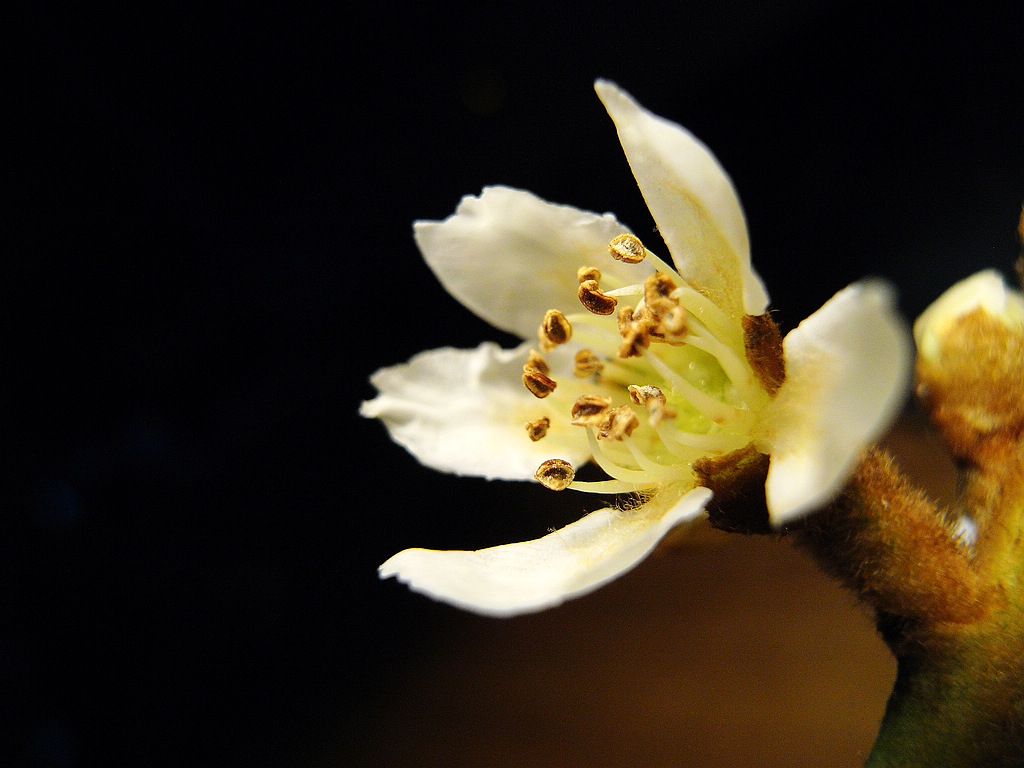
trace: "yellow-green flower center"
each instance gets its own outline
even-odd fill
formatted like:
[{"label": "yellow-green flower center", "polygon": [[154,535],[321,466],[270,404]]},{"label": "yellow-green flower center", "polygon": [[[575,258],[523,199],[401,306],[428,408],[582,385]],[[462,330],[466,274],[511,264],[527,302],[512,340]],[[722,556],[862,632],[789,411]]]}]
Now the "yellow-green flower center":
[{"label": "yellow-green flower center", "polygon": [[[611,242],[610,251],[616,259],[632,265],[648,258],[658,271],[640,282],[627,283],[603,276],[596,268],[585,266],[578,271],[580,302],[587,311],[565,314],[551,309],[539,328],[541,349],[548,351],[572,339],[585,346],[576,354],[575,376],[593,382],[594,390],[566,404],[571,423],[586,430],[594,461],[613,479],[588,483],[567,478],[565,462],[544,462],[536,478],[549,487],[615,493],[642,490],[688,477],[693,460],[745,447],[753,438],[753,428],[770,397],[746,358],[742,319],[732,317],[688,283],[672,267],[646,250],[634,235],[622,235]],[[562,398],[543,358],[535,353],[524,368],[524,384],[538,397]]]}]

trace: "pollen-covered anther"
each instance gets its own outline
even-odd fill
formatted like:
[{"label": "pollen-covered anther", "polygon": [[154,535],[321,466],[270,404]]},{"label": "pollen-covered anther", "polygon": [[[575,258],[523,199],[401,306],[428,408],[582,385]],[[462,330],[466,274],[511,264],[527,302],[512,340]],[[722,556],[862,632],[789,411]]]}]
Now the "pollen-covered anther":
[{"label": "pollen-covered anther", "polygon": [[603,293],[600,289],[596,280],[586,280],[580,283],[578,294],[579,300],[588,311],[598,315],[612,315],[618,302],[616,298]]},{"label": "pollen-covered anther", "polygon": [[525,427],[528,435],[531,441],[536,442],[545,437],[550,427],[550,420],[547,416],[542,418],[526,423]]},{"label": "pollen-covered anther", "polygon": [[551,394],[557,386],[556,382],[547,375],[551,370],[544,359],[534,351],[531,351],[528,361],[524,364],[522,378],[524,386],[535,396],[539,398],[544,398]]},{"label": "pollen-covered anther", "polygon": [[582,283],[589,280],[599,282],[601,278],[601,272],[597,267],[589,266],[582,266],[577,271],[577,275],[578,283]]},{"label": "pollen-covered anther", "polygon": [[678,306],[677,302],[671,299],[672,292],[676,289],[676,285],[666,273],[658,272],[648,277],[644,283],[644,301],[654,315],[658,318],[673,307]]},{"label": "pollen-covered anther", "polygon": [[641,323],[634,323],[623,335],[624,340],[620,345],[617,352],[619,358],[624,358],[637,357],[641,356],[644,350],[650,347],[651,339],[651,334],[649,328],[645,325]]},{"label": "pollen-covered anther", "polygon": [[656,427],[665,419],[675,418],[676,412],[666,404],[666,397],[661,389],[652,385],[629,385],[628,390],[631,401],[635,404],[645,408],[649,414],[651,425]]},{"label": "pollen-covered anther", "polygon": [[551,459],[542,463],[535,473],[535,478],[543,485],[552,490],[564,490],[573,482],[575,475],[575,470],[569,462],[559,459]]},{"label": "pollen-covered anther", "polygon": [[572,326],[564,314],[554,308],[547,311],[538,331],[541,345],[545,351],[549,351],[557,346],[568,342],[572,335]]},{"label": "pollen-covered anther", "polygon": [[532,369],[524,369],[522,379],[525,387],[536,397],[541,399],[547,397],[554,391],[557,386],[557,382],[544,374]]},{"label": "pollen-covered anther", "polygon": [[634,264],[638,263],[644,260],[646,256],[646,250],[639,238],[632,234],[626,233],[616,237],[609,242],[609,249],[611,256],[617,260],[627,263]]},{"label": "pollen-covered anther", "polygon": [[657,401],[665,404],[666,398],[664,393],[659,387],[652,385],[628,385],[627,389],[631,400],[635,404],[647,408],[652,402]]},{"label": "pollen-covered anther", "polygon": [[634,321],[634,308],[630,306],[625,306],[620,308],[617,316],[618,330],[620,334],[624,336],[631,328]]},{"label": "pollen-covered anther", "polygon": [[550,367],[541,355],[538,354],[535,350],[531,350],[528,360],[524,365],[524,370],[532,370],[546,375],[550,373]]},{"label": "pollen-covered anther", "polygon": [[606,411],[603,415],[602,423],[598,427],[598,437],[611,440],[621,440],[631,435],[640,422],[634,411],[628,406],[624,405]]},{"label": "pollen-covered anther", "polygon": [[579,397],[574,404],[571,412],[573,425],[580,426],[600,426],[604,420],[604,415],[611,407],[611,398],[590,394],[586,394]]},{"label": "pollen-covered anther", "polygon": [[651,335],[656,341],[660,341],[675,345],[683,344],[689,331],[686,311],[680,306],[674,305],[662,313],[655,326],[651,330]]},{"label": "pollen-covered anther", "polygon": [[618,314],[618,330],[624,340],[618,350],[618,356],[622,358],[636,357],[641,355],[643,350],[650,346],[652,326],[652,316],[646,307],[635,310],[630,307],[623,307]]},{"label": "pollen-covered anther", "polygon": [[600,373],[605,365],[602,361],[592,350],[586,348],[578,351],[574,357],[574,375],[579,378],[585,378]]}]

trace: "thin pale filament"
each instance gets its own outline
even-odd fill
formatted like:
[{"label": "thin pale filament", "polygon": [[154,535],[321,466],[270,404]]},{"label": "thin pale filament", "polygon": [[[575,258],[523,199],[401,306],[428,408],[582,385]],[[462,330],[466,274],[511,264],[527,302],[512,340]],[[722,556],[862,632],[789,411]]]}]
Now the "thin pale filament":
[{"label": "thin pale filament", "polygon": [[635,492],[654,487],[658,484],[649,482],[644,484],[630,483],[620,480],[606,480],[602,481],[573,481],[567,488],[583,492],[602,494],[618,494]]},{"label": "thin pale filament", "polygon": [[688,403],[717,423],[722,423],[734,420],[738,417],[738,409],[734,408],[707,394],[688,382],[663,361],[652,350],[647,350],[643,356],[676,392],[680,394]]},{"label": "thin pale filament", "polygon": [[650,484],[650,474],[646,471],[625,468],[613,461],[600,444],[592,428],[588,427],[587,430],[589,446],[593,457],[598,466],[613,478],[637,484]]}]

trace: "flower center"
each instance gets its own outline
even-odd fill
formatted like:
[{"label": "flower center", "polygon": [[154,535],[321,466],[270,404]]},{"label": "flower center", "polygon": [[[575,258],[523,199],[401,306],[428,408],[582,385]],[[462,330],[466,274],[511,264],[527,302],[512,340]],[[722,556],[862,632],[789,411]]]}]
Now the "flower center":
[{"label": "flower center", "polygon": [[[646,249],[638,238],[626,233],[610,241],[611,256],[627,264],[652,263],[658,271],[633,284],[603,276],[597,268],[585,266],[578,269],[578,298],[585,311],[567,314],[549,309],[539,328],[540,347],[545,353],[573,339],[583,345],[575,355],[574,376],[592,384],[594,390],[572,400],[557,391],[557,383],[542,356],[534,352],[524,367],[523,383],[536,397],[552,397],[561,410],[561,397],[571,424],[586,430],[593,459],[612,479],[593,482],[575,480],[573,468],[561,459],[543,463],[535,477],[556,491],[566,488],[602,493],[618,493],[642,490],[690,476],[692,462],[707,455],[724,453],[744,447],[752,441],[752,430],[770,397],[746,357],[743,324],[689,284],[673,268]],[[532,439],[539,439],[535,422],[526,427]]]}]

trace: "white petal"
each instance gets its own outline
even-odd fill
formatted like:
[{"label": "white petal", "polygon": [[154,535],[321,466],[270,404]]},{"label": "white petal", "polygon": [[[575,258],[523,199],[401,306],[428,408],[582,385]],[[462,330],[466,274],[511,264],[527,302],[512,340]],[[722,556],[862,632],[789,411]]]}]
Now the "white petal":
[{"label": "white petal", "polygon": [[705,291],[718,303],[735,316],[764,314],[768,299],[763,283],[751,266],[748,235],[744,216],[732,182],[708,148],[682,127],[645,110],[627,93],[612,83],[598,80],[594,87],[615,124],[625,154],[650,211],[681,275]]},{"label": "white petal", "polygon": [[1008,290],[1002,276],[994,270],[985,270],[954,284],[926,309],[914,324],[914,336],[921,356],[930,359],[938,359],[943,338],[956,320],[976,309],[982,309],[1008,326],[1024,324],[1024,299],[1019,292]]},{"label": "white petal", "polygon": [[[362,416],[382,419],[393,439],[412,453],[420,462],[437,470],[496,479],[531,479],[542,461],[559,457],[578,467],[589,458],[584,429],[569,426],[564,419],[556,419],[554,405],[531,395],[522,384],[522,367],[529,353],[529,343],[509,351],[489,342],[471,350],[443,348],[419,354],[406,363],[378,370],[370,379],[381,394],[360,406]],[[533,443],[526,434],[525,423],[547,416],[552,419],[552,427],[544,439]]]},{"label": "white petal", "polygon": [[591,513],[575,523],[536,540],[473,551],[404,550],[390,559],[379,568],[381,578],[395,576],[414,590],[450,604],[489,616],[509,616],[537,611],[591,591],[629,570],[644,558],[673,526],[699,515],[712,495],[708,489],[698,488],[690,491],[668,510],[659,509],[657,497],[642,507],[628,511],[604,509]]},{"label": "white petal", "polygon": [[877,281],[853,284],[837,294],[785,337],[786,378],[769,410],[771,462],[765,490],[772,521],[778,526],[828,503],[842,489],[858,462],[862,451],[888,428],[906,396],[912,351],[907,329],[895,310],[893,291],[885,284]]},{"label": "white petal", "polygon": [[[623,265],[609,256],[609,240],[630,230],[608,213],[601,215],[569,206],[550,203],[528,192],[501,186],[485,188],[480,197],[465,196],[453,215],[443,221],[416,221],[413,234],[426,261],[446,289],[469,309],[496,327],[524,338],[534,338],[544,312],[554,307],[566,312],[579,309],[577,269],[582,266],[597,266],[604,274],[623,275]],[[642,281],[651,270],[644,264],[624,273],[630,282]]]}]

